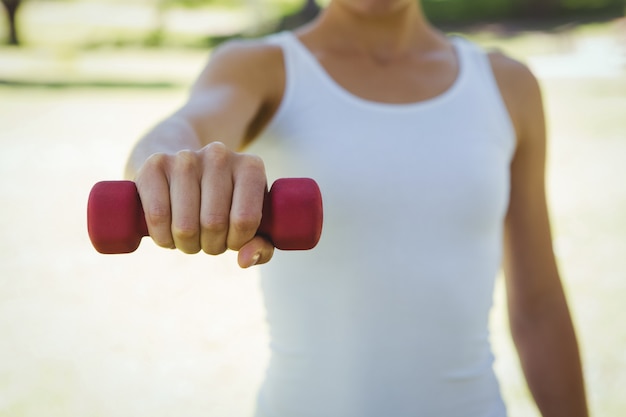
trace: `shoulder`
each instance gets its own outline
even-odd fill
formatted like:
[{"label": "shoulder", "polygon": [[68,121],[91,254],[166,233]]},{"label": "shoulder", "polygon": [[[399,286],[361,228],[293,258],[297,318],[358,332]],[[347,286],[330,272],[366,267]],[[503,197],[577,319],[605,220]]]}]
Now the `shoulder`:
[{"label": "shoulder", "polygon": [[279,46],[261,39],[252,40],[236,40],[227,42],[214,49],[208,62],[194,86],[195,89],[206,86],[225,85],[234,85],[259,92],[271,93],[273,89],[280,89],[284,79],[284,68],[282,48]]},{"label": "shoulder", "polygon": [[504,94],[511,93],[518,93],[519,98],[527,98],[530,94],[539,92],[539,84],[537,79],[528,66],[510,57],[499,51],[488,52],[489,60],[496,79]]},{"label": "shoulder", "polygon": [[491,51],[488,55],[492,70],[503,99],[507,107],[518,136],[518,140],[524,137],[529,124],[534,125],[538,123],[543,123],[543,108],[541,88],[538,80],[529,67],[521,62],[510,57],[499,51]]},{"label": "shoulder", "polygon": [[280,46],[273,43],[268,42],[263,39],[253,39],[249,40],[234,40],[226,42],[215,48],[211,55],[210,61],[210,65],[217,66],[243,66],[252,64],[259,65],[274,65],[282,63],[282,50]]}]

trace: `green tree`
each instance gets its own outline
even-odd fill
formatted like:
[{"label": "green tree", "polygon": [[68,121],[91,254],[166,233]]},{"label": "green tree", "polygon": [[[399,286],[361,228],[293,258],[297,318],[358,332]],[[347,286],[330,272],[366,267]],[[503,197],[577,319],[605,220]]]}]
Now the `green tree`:
[{"label": "green tree", "polygon": [[520,5],[521,13],[526,16],[534,18],[541,18],[552,17],[558,14],[561,7],[562,0],[522,0]]},{"label": "green tree", "polygon": [[231,0],[226,2],[223,0],[153,0],[153,3],[156,7],[156,11],[154,27],[146,40],[146,45],[151,46],[159,46],[164,42],[165,22],[165,17],[169,9],[174,7],[189,8],[199,8],[207,6],[228,4],[232,6],[240,5],[247,1],[249,3],[257,3],[261,0]]},{"label": "green tree", "polygon": [[318,15],[321,10],[320,6],[317,4],[316,0],[305,0],[303,5],[297,12],[283,17],[280,22],[278,26],[278,30],[291,30],[303,25],[314,19]]},{"label": "green tree", "polygon": [[18,35],[17,25],[16,18],[17,12],[22,2],[21,0],[0,0],[2,3],[6,11],[8,22],[8,30],[7,43],[10,45],[19,45],[20,43]]}]

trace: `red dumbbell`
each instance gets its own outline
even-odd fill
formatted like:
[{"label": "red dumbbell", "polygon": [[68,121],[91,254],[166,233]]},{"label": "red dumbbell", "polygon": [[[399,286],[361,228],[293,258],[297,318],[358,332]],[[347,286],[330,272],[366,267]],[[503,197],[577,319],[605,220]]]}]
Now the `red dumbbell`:
[{"label": "red dumbbell", "polygon": [[[306,250],[315,247],[321,235],[323,212],[321,194],[317,183],[309,178],[284,178],[276,181],[265,195],[261,224],[257,232],[271,241],[276,248],[284,250]],[[87,215],[88,231],[92,243],[98,252],[107,254],[130,253],[137,249],[142,238],[148,236],[148,232],[140,199],[134,181],[104,181],[98,183],[93,187],[89,196]]]}]

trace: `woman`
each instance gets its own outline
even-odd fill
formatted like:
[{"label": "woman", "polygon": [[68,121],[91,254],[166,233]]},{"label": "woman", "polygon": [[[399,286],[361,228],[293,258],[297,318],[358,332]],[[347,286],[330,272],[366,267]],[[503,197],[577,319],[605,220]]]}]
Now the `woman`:
[{"label": "woman", "polygon": [[488,322],[495,275],[504,259],[511,329],[530,389],[543,416],[587,416],[586,401],[577,343],[552,250],[544,187],[545,131],[540,92],[536,80],[524,66],[500,54],[486,54],[463,38],[448,38],[429,25],[415,0],[334,0],[313,23],[293,33],[284,33],[257,41],[232,43],[217,50],[193,87],[188,103],[139,141],[130,158],[127,175],[135,179],[145,208],[149,233],[158,245],[191,253],[219,254],[228,249],[237,251],[241,267],[267,263],[274,254],[270,243],[254,234],[260,221],[267,166],[269,176],[311,176],[320,183],[325,203],[325,230],[319,246],[310,252],[279,254],[261,271],[273,354],[258,403],[258,417],[445,416],[499,417],[507,415],[492,367]]}]

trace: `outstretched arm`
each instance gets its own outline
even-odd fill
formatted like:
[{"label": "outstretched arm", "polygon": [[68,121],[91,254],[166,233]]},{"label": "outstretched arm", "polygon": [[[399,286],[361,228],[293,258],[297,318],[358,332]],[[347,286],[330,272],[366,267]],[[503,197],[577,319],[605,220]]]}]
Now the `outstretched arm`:
[{"label": "outstretched arm", "polygon": [[210,254],[219,254],[228,249],[239,251],[239,264],[244,267],[268,261],[274,252],[270,243],[254,235],[260,223],[266,180],[263,162],[257,157],[237,152],[254,136],[282,95],[281,87],[282,54],[279,49],[267,45],[236,43],[221,48],[215,53],[193,87],[188,100],[182,108],[159,124],[136,144],[129,158],[126,171],[127,178],[135,180],[141,198],[150,235],[159,246],[177,248],[186,253],[194,253],[202,250]]},{"label": "outstretched arm", "polygon": [[510,325],[513,338],[529,388],[543,417],[584,417],[588,415],[583,377],[577,340],[553,251],[545,188],[546,134],[541,92],[537,81],[527,68],[518,63],[501,56],[491,59],[517,131],[518,142],[516,151],[511,167],[511,185],[510,204],[505,227],[505,271]]}]

